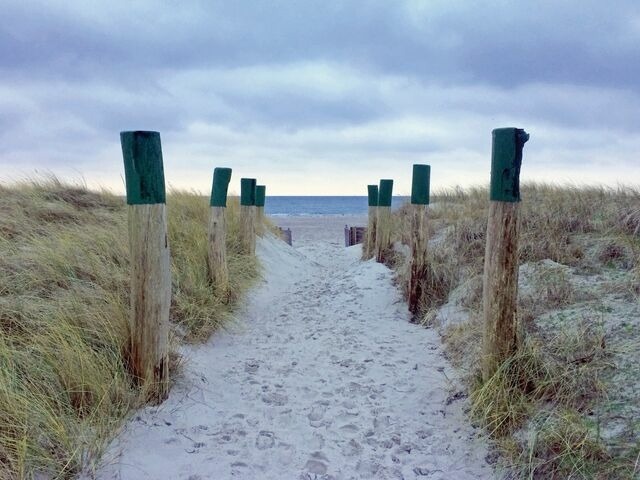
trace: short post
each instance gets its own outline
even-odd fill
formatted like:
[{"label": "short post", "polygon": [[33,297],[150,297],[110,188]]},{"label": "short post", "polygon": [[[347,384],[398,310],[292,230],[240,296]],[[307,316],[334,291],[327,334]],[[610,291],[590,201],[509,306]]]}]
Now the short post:
[{"label": "short post", "polygon": [[256,185],[255,201],[256,223],[257,232],[261,235],[264,233],[264,209],[266,197],[266,185]]},{"label": "short post", "polygon": [[517,351],[521,338],[517,316],[518,254],[520,186],[519,181],[523,147],[529,136],[524,130],[515,128],[502,128],[493,130],[489,215],[488,219],[483,282],[483,308],[484,324],[482,374],[485,381],[491,378],[501,363]]},{"label": "short post", "polygon": [[389,179],[380,180],[377,212],[376,241],[375,245],[376,261],[383,264],[389,258],[391,250],[391,206],[392,200],[393,180]]},{"label": "short post", "polygon": [[256,179],[248,178],[241,178],[240,221],[240,246],[242,254],[255,255],[256,237],[254,206],[255,208]]},{"label": "short post", "polygon": [[417,164],[413,166],[411,201],[411,251],[410,272],[409,293],[408,297],[409,311],[414,315],[418,314],[425,292],[425,284],[427,276],[428,224],[428,212],[430,181],[430,166]]},{"label": "short post", "polygon": [[228,186],[231,178],[232,172],[231,168],[218,167],[214,169],[211,197],[210,198],[210,213],[208,229],[208,265],[210,277],[215,291],[220,295],[224,302],[228,301],[230,292],[226,245],[226,210]]},{"label": "short post", "polygon": [[168,352],[169,314],[171,299],[171,285],[170,254],[168,244],[166,212],[166,197],[160,136],[158,132],[140,131],[127,131],[120,134],[124,162],[128,210],[128,222],[131,262],[131,291],[130,342],[128,356],[129,368],[137,383],[143,388],[149,401],[159,403],[167,397],[169,384]]},{"label": "short post", "polygon": [[373,257],[375,252],[377,221],[378,191],[378,185],[367,185],[368,193],[368,223],[365,241],[363,247],[363,252],[362,259],[367,260]]}]

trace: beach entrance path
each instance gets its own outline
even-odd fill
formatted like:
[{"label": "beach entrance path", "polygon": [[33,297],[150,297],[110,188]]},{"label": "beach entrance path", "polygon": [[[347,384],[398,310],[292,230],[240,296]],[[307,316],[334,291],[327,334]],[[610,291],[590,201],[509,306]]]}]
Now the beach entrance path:
[{"label": "beach entrance path", "polygon": [[385,267],[372,261],[361,262],[359,246],[346,248],[327,242],[308,242],[294,250],[273,237],[259,241],[258,254],[264,267],[263,280],[253,291],[248,304],[228,331],[216,333],[206,345],[185,349],[185,371],[165,403],[136,412],[104,456],[98,479],[186,479],[191,480],[218,479],[466,479],[493,478],[492,468],[486,463],[486,443],[465,417],[466,400],[460,396],[456,375],[445,359],[437,332],[410,324],[406,304],[392,282],[393,274]]}]

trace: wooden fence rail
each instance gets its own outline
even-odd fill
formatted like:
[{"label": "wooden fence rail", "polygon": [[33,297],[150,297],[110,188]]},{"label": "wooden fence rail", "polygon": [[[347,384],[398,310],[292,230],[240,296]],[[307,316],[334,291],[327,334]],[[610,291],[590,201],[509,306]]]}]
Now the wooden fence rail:
[{"label": "wooden fence rail", "polygon": [[366,228],[362,227],[354,226],[350,227],[347,225],[345,225],[344,233],[345,237],[345,246],[347,247],[362,243],[364,243],[366,238]]}]

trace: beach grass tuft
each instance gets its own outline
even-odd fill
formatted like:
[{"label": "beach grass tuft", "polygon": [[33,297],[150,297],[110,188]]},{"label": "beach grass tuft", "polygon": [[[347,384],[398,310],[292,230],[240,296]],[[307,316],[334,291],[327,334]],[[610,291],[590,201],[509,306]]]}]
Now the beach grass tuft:
[{"label": "beach grass tuft", "polygon": [[[527,184],[522,187],[521,225],[519,248],[520,273],[518,307],[522,344],[520,351],[503,363],[489,380],[483,383],[478,369],[482,340],[482,277],[488,209],[488,192],[486,188],[451,189],[435,193],[430,211],[429,274],[421,312],[422,323],[439,328],[450,359],[465,372],[470,392],[472,418],[486,429],[501,456],[501,465],[517,478],[633,478],[640,474],[638,460],[640,453],[640,408],[637,404],[637,392],[640,388],[640,255],[640,190],[628,187],[609,188]],[[401,209],[395,214],[396,240],[407,244],[408,209]],[[397,283],[406,287],[408,269],[399,262]]]},{"label": "beach grass tuft", "polygon": [[[127,211],[124,199],[105,191],[94,192],[81,185],[68,185],[52,177],[0,186],[0,479],[25,478],[72,478],[96,459],[130,410],[140,405],[142,397],[129,379],[123,354],[128,344],[129,271]],[[172,258],[173,296],[171,311],[173,342],[202,340],[231,317],[233,307],[217,298],[208,279],[206,263],[206,223],[209,202],[195,192],[171,191],[168,196],[169,239]],[[231,199],[229,209],[230,226],[228,240],[231,282],[236,301],[258,275],[257,260],[238,254],[234,232],[237,227],[238,202]],[[178,356],[174,349],[171,354],[172,368],[176,368]]]}]

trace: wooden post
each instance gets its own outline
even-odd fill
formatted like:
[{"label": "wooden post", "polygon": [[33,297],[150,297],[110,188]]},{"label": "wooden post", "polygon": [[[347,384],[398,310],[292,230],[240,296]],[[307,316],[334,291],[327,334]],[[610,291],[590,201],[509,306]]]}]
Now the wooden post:
[{"label": "wooden post", "polygon": [[158,404],[168,396],[168,349],[169,315],[171,296],[170,254],[168,245],[166,211],[166,197],[160,137],[159,132],[131,131],[120,134],[124,162],[128,209],[128,222],[131,260],[131,293],[130,340],[128,359],[130,370],[137,383],[143,388],[148,399]]},{"label": "wooden post", "polygon": [[257,185],[256,188],[255,199],[256,225],[257,233],[262,236],[264,233],[264,226],[265,228],[264,219],[264,210],[266,195],[266,185]]},{"label": "wooden post", "polygon": [[383,178],[380,182],[378,199],[377,216],[376,237],[375,250],[377,262],[382,263],[389,259],[391,251],[391,208],[392,198],[393,180]]},{"label": "wooden post", "polygon": [[231,177],[233,171],[229,168],[215,168],[213,177],[212,190],[210,200],[210,214],[208,230],[208,266],[211,281],[215,290],[223,300],[224,302],[228,301],[230,292],[226,245],[226,208],[228,187]]},{"label": "wooden post", "polygon": [[492,158],[489,213],[487,229],[483,285],[483,307],[484,325],[482,371],[484,382],[491,378],[501,363],[516,352],[521,341],[517,315],[518,253],[519,220],[518,216],[520,199],[519,180],[523,146],[530,136],[521,129],[511,128],[502,128],[493,130]]},{"label": "wooden post", "polygon": [[240,228],[240,246],[242,254],[255,255],[256,238],[255,221],[255,205],[256,179],[248,178],[241,178],[241,185]]},{"label": "wooden post", "polygon": [[377,220],[378,192],[378,185],[367,185],[368,193],[368,223],[365,242],[363,246],[362,255],[363,260],[367,260],[373,257],[375,253],[376,238]]},{"label": "wooden post", "polygon": [[430,166],[415,164],[413,168],[411,203],[411,253],[408,301],[410,312],[415,315],[419,313],[421,303],[425,294],[425,283],[427,279],[428,223],[428,213],[430,178]]}]

